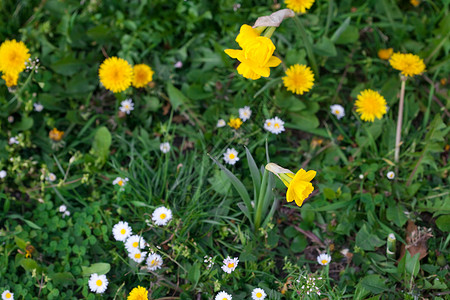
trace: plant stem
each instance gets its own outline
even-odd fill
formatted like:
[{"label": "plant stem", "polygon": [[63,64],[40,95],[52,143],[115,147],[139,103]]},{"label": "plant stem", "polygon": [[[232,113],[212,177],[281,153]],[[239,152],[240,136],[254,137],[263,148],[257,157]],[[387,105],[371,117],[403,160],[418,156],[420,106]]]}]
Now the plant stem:
[{"label": "plant stem", "polygon": [[404,106],[404,98],[406,81],[406,77],[401,77],[402,82],[401,85],[400,100],[398,114],[398,119],[396,133],[395,151],[394,156],[394,160],[397,165],[399,161],[401,134],[402,122]]},{"label": "plant stem", "polygon": [[275,31],[276,29],[276,27],[272,26],[273,27],[268,27],[268,28],[264,34],[263,36],[268,37],[266,38],[271,38],[271,37]]},{"label": "plant stem", "polygon": [[263,203],[265,196],[265,192],[267,188],[268,175],[268,171],[266,170],[265,169],[263,176],[262,182],[260,188],[259,196],[257,202],[255,205],[256,209],[254,221],[255,230],[255,234],[257,232],[260,226],[261,222],[262,215]]},{"label": "plant stem", "polygon": [[308,39],[306,31],[302,22],[299,18],[298,16],[297,16],[293,18],[293,19],[299,29],[299,31],[302,37],[307,53],[309,59],[311,64],[311,66],[314,72],[315,78],[318,79],[319,77],[319,72],[315,58],[312,48],[312,46]]}]

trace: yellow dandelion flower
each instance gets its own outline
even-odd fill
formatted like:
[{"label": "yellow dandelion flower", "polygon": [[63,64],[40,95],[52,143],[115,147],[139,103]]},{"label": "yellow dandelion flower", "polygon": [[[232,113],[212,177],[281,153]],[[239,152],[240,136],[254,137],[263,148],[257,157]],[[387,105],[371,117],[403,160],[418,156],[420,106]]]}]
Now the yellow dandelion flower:
[{"label": "yellow dandelion flower", "polygon": [[285,86],[287,90],[293,92],[293,93],[302,95],[304,93],[309,91],[313,87],[314,83],[314,75],[310,68],[305,65],[296,64],[290,67],[286,72],[286,76],[282,78]]},{"label": "yellow dandelion flower", "polygon": [[316,1],[314,0],[285,0],[285,3],[287,7],[297,13],[305,13],[306,11],[306,9],[310,9],[313,4]]},{"label": "yellow dandelion flower", "polygon": [[378,57],[383,60],[389,60],[393,53],[393,48],[389,48],[385,49],[380,49],[378,52]]},{"label": "yellow dandelion flower", "polygon": [[127,300],[148,300],[148,290],[143,287],[139,286],[135,288],[128,294]]},{"label": "yellow dandelion flower", "polygon": [[420,1],[418,0],[410,0],[410,3],[415,7],[417,7],[420,3]]},{"label": "yellow dandelion flower", "polygon": [[121,92],[126,90],[131,84],[133,80],[133,69],[129,63],[125,60],[120,58],[112,57],[107,59],[100,65],[99,70],[99,77],[101,82],[106,89],[110,90],[115,93]]},{"label": "yellow dandelion flower", "polygon": [[7,74],[18,74],[24,70],[26,66],[25,63],[30,57],[29,50],[22,41],[17,42],[16,40],[10,40],[12,41],[7,40],[1,44],[0,49],[0,70]]},{"label": "yellow dandelion flower", "polygon": [[49,133],[49,138],[54,141],[57,142],[61,140],[64,134],[64,131],[60,131],[56,128],[53,128]]},{"label": "yellow dandelion flower", "polygon": [[355,104],[356,108],[356,112],[360,114],[363,121],[373,122],[376,118],[381,119],[383,115],[387,112],[387,104],[385,98],[375,91],[368,89],[361,92],[357,97]]},{"label": "yellow dandelion flower", "polygon": [[316,176],[316,171],[312,170],[308,171],[301,169],[294,175],[294,173],[288,169],[283,168],[273,163],[268,163],[265,168],[269,171],[275,174],[285,185],[288,189],[286,195],[287,201],[290,202],[294,201],[298,206],[302,206],[305,199],[313,192],[314,188],[310,181]]},{"label": "yellow dandelion flower", "polygon": [[230,121],[228,123],[229,126],[237,130],[238,129],[239,129],[243,122],[242,121],[240,118],[230,118]]},{"label": "yellow dandelion flower", "polygon": [[7,87],[11,87],[16,86],[18,81],[19,73],[4,73],[1,78],[5,80],[6,84]]},{"label": "yellow dandelion flower", "polygon": [[419,56],[408,53],[409,54],[398,53],[394,53],[391,57],[389,61],[392,67],[397,70],[401,71],[402,75],[407,76],[405,77],[411,76],[418,75],[424,72],[426,67],[423,61]]},{"label": "yellow dandelion flower", "polygon": [[134,78],[132,83],[134,87],[139,88],[146,86],[148,83],[152,81],[152,77],[154,73],[154,72],[148,65],[144,64],[138,64],[133,67]]}]

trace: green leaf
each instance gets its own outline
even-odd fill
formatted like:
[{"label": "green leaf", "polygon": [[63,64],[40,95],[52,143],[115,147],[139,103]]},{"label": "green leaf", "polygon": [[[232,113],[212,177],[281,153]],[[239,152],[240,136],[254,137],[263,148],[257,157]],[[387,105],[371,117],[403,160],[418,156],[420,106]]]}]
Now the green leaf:
[{"label": "green leaf", "polygon": [[172,83],[168,82],[166,88],[167,88],[167,92],[172,106],[175,110],[182,105],[186,105],[187,104],[189,100],[180,90],[175,87]]},{"label": "green leaf", "polygon": [[420,265],[419,261],[420,253],[416,253],[412,258],[411,256],[409,252],[410,251],[406,251],[406,265],[405,263],[406,271],[413,277],[417,276],[418,273],[420,269]]},{"label": "green leaf", "polygon": [[378,294],[387,290],[384,277],[383,279],[379,274],[372,274],[364,277],[361,281],[361,285],[366,289],[375,294]]},{"label": "green leaf", "polygon": [[106,161],[109,155],[112,139],[111,135],[109,131],[106,127],[102,126],[97,129],[94,139],[91,151],[92,154],[97,156],[101,161],[102,166]]},{"label": "green leaf", "polygon": [[25,219],[21,216],[17,214],[12,214],[7,216],[7,217],[13,219],[19,219],[23,221],[30,227],[37,230],[42,230],[42,228],[31,221]]},{"label": "green leaf", "polygon": [[325,198],[331,200],[331,199],[335,199],[336,198],[336,194],[335,191],[329,188],[324,188],[323,191]]},{"label": "green leaf", "polygon": [[297,235],[292,242],[289,249],[295,253],[299,253],[303,251],[306,247],[308,244],[308,242],[304,235]]},{"label": "green leaf", "polygon": [[386,216],[388,220],[394,222],[398,227],[402,227],[407,221],[408,219],[404,213],[405,209],[403,205],[397,204],[393,204],[389,205],[386,211]]},{"label": "green leaf", "polygon": [[450,231],[450,215],[442,215],[436,219],[436,224],[437,226],[441,231],[448,232]]},{"label": "green leaf", "polygon": [[23,117],[21,121],[14,126],[14,129],[20,131],[24,131],[29,129],[33,127],[34,122],[33,118],[27,117]]},{"label": "green leaf", "polygon": [[371,251],[375,250],[376,247],[379,247],[385,244],[385,241],[379,239],[377,235],[370,233],[366,223],[364,224],[359,231],[356,236],[356,245],[364,250]]},{"label": "green leaf", "polygon": [[189,269],[188,274],[188,280],[194,284],[195,285],[197,284],[200,278],[200,264],[198,263],[196,263]]},{"label": "green leaf", "polygon": [[261,184],[261,175],[255,162],[250,152],[247,147],[245,147],[247,160],[251,175],[254,187],[255,195],[255,199],[258,199],[258,194],[260,190]]},{"label": "green leaf", "polygon": [[313,48],[315,53],[322,56],[333,57],[337,55],[337,51],[334,44],[331,40],[326,37],[322,37],[314,46]]},{"label": "green leaf", "polygon": [[74,276],[69,272],[62,272],[58,273],[54,273],[49,275],[49,276],[54,283],[57,284],[68,284],[74,281]]},{"label": "green leaf", "polygon": [[20,265],[27,271],[31,271],[37,268],[38,266],[37,262],[35,260],[28,258],[24,258],[26,259],[21,260]]},{"label": "green leaf", "polygon": [[335,41],[336,44],[351,44],[355,42],[359,39],[359,32],[357,27],[351,25],[347,27]]},{"label": "green leaf", "polygon": [[69,76],[73,75],[83,66],[80,62],[80,60],[75,58],[73,55],[74,54],[70,54],[65,57],[60,59],[49,66],[57,73],[63,75]]},{"label": "green leaf", "polygon": [[90,267],[82,266],[82,275],[84,276],[88,276],[94,273],[101,275],[107,274],[110,270],[110,268],[111,268],[109,263],[94,263],[96,264],[92,264]]},{"label": "green leaf", "polygon": [[22,239],[17,236],[14,236],[14,239],[17,246],[21,249],[26,249],[27,243]]}]

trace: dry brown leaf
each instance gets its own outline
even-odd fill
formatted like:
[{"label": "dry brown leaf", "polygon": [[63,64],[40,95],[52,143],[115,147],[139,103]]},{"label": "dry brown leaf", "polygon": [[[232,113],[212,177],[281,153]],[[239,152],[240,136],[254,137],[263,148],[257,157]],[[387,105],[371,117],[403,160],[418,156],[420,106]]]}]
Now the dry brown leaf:
[{"label": "dry brown leaf", "polygon": [[419,260],[423,259],[428,253],[427,244],[427,240],[433,236],[430,229],[423,227],[417,227],[412,220],[408,220],[406,231],[406,236],[405,240],[407,245],[402,244],[400,254],[399,260],[401,260],[405,254],[407,249],[410,253],[411,257],[420,252]]}]

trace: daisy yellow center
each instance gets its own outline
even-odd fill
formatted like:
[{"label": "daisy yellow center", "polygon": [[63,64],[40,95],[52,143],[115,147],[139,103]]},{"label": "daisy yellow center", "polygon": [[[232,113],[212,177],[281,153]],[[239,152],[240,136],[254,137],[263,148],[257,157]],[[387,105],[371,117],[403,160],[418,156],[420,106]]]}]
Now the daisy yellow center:
[{"label": "daisy yellow center", "polygon": [[122,180],[121,179],[118,183],[119,186],[123,186],[123,184],[124,184]]},{"label": "daisy yellow center", "polygon": [[271,126],[271,122],[268,122],[267,125],[270,126]]},{"label": "daisy yellow center", "polygon": [[233,268],[234,267],[234,263],[228,263],[227,267],[228,265],[228,268]]},{"label": "daisy yellow center", "polygon": [[339,114],[341,112],[339,110],[335,110],[334,112],[335,114]]},{"label": "daisy yellow center", "polygon": [[97,286],[102,286],[102,281],[101,280],[97,280],[96,283]]},{"label": "daisy yellow center", "polygon": [[151,265],[155,265],[156,264],[156,260],[154,258],[151,262]]},{"label": "daisy yellow center", "polygon": [[322,264],[326,264],[329,262],[325,259],[321,260]]},{"label": "daisy yellow center", "polygon": [[167,217],[166,214],[162,213],[160,216],[161,219],[165,219]]},{"label": "daisy yellow center", "polygon": [[225,296],[222,300],[228,300]]},{"label": "daisy yellow center", "polygon": [[138,242],[135,242],[131,245],[135,248],[137,248],[139,244]]},{"label": "daisy yellow center", "polygon": [[279,123],[275,123],[274,126],[274,127],[278,129],[280,127]]},{"label": "daisy yellow center", "polygon": [[256,297],[259,298],[263,297],[262,296],[262,293],[258,292],[257,294],[256,292]]},{"label": "daisy yellow center", "polygon": [[125,104],[124,107],[125,109],[129,109],[131,107],[127,104]]},{"label": "daisy yellow center", "polygon": [[135,256],[136,260],[137,259],[141,258],[141,254],[140,253],[136,253]]},{"label": "daisy yellow center", "polygon": [[6,296],[7,299],[11,298],[11,293],[7,293]]},{"label": "daisy yellow center", "polygon": [[234,159],[235,157],[236,156],[232,153],[229,154],[229,159]]},{"label": "daisy yellow center", "polygon": [[126,230],[125,229],[121,229],[120,233],[123,235],[126,234]]}]

